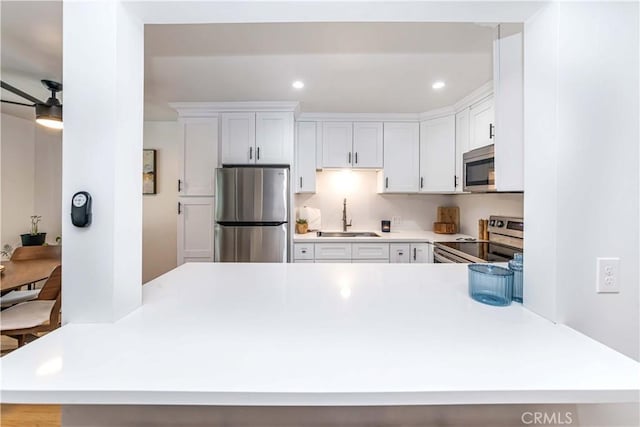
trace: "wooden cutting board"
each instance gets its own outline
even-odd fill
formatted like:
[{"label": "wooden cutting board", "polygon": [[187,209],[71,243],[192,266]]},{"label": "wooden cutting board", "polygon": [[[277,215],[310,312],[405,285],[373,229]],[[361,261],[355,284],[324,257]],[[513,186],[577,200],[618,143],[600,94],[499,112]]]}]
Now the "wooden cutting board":
[{"label": "wooden cutting board", "polygon": [[459,232],[460,228],[459,227],[459,207],[437,207],[437,222],[444,223],[451,223],[455,224],[455,233]]}]

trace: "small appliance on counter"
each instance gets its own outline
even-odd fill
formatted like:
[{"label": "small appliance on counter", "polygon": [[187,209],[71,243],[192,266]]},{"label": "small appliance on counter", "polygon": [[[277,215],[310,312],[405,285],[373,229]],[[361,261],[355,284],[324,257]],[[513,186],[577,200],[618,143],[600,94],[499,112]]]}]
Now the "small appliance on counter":
[{"label": "small appliance on counter", "polygon": [[507,262],[513,258],[515,253],[523,253],[524,233],[524,223],[522,218],[495,216],[490,216],[488,229],[489,235],[488,241],[470,242],[466,241],[446,242],[435,242],[434,247],[434,263],[470,263]]}]

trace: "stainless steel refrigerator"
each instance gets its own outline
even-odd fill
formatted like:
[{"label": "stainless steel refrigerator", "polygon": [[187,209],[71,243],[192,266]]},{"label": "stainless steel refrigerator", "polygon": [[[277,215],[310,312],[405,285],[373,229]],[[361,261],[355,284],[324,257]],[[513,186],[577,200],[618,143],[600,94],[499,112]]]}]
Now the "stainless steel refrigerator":
[{"label": "stainless steel refrigerator", "polygon": [[215,262],[289,262],[289,169],[280,167],[229,167],[216,169],[215,245]]}]

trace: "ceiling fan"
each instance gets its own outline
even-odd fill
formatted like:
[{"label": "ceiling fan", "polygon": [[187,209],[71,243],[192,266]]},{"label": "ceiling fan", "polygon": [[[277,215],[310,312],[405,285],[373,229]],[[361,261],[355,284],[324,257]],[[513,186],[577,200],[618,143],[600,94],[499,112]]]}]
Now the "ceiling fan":
[{"label": "ceiling fan", "polygon": [[36,117],[36,122],[46,127],[57,129],[63,129],[62,110],[62,105],[56,97],[56,93],[62,91],[62,84],[51,80],[41,80],[41,83],[51,92],[51,96],[44,102],[35,97],[28,94],[14,87],[3,81],[0,81],[0,87],[20,97],[32,102],[33,104],[24,103],[5,100],[0,100],[0,102],[31,107],[35,107]]}]

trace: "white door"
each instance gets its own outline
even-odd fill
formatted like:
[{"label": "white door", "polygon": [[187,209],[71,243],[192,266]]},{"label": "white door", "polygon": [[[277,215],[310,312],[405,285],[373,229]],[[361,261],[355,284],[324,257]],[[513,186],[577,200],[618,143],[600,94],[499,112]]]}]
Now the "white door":
[{"label": "white door", "polygon": [[433,263],[432,244],[428,243],[412,243],[410,246],[410,263]]},{"label": "white door", "polygon": [[353,156],[352,163],[354,168],[383,168],[383,124],[380,122],[353,122]]},{"label": "white door", "polygon": [[456,178],[455,189],[456,192],[463,192],[463,154],[469,150],[469,109],[467,108],[457,114],[456,115],[456,128],[455,132],[456,144],[455,154],[456,158],[455,171]]},{"label": "white door", "polygon": [[455,189],[455,128],[456,126],[454,114],[446,117],[421,122],[420,127],[420,191],[427,192],[453,192]]},{"label": "white door", "polygon": [[256,113],[255,120],[255,142],[256,148],[255,158],[257,164],[267,164],[290,165],[292,161],[293,145],[293,113],[287,112],[265,112],[263,113]]},{"label": "white door", "polygon": [[381,187],[381,192],[388,192],[407,193],[418,192],[419,188],[419,123],[400,123],[384,122],[384,170],[382,178]]},{"label": "white door", "polygon": [[180,196],[213,196],[215,191],[215,169],[218,163],[217,146],[218,134],[218,118],[211,119],[188,119],[183,122],[183,135],[180,152],[178,190]]},{"label": "white door", "polygon": [[390,246],[390,263],[410,263],[410,245],[407,243],[392,243],[388,246]]},{"label": "white door", "polygon": [[214,197],[186,197],[179,199],[178,204],[177,257],[177,264],[180,265],[186,262],[213,262],[214,258],[214,235],[213,231],[214,211]]},{"label": "white door", "polygon": [[316,122],[297,122],[297,134],[295,154],[296,161],[295,164],[295,193],[315,193],[316,189],[316,142],[317,126]]},{"label": "white door", "polygon": [[255,113],[221,113],[221,150],[222,164],[251,164],[255,163],[255,138],[256,132]]},{"label": "white door", "polygon": [[352,164],[353,125],[352,122],[324,122],[322,125],[322,145],[323,167],[334,168],[350,168]]},{"label": "white door", "polygon": [[493,62],[497,64],[494,82],[495,82],[496,108],[495,168],[496,184],[497,191],[524,191],[524,183],[523,168],[524,162],[523,119],[523,58],[522,33],[518,33],[494,41],[494,53],[497,57]]},{"label": "white door", "polygon": [[475,105],[470,108],[470,150],[488,145],[494,143],[495,130],[494,125],[495,121],[494,116],[494,104],[493,95],[487,99]]}]

